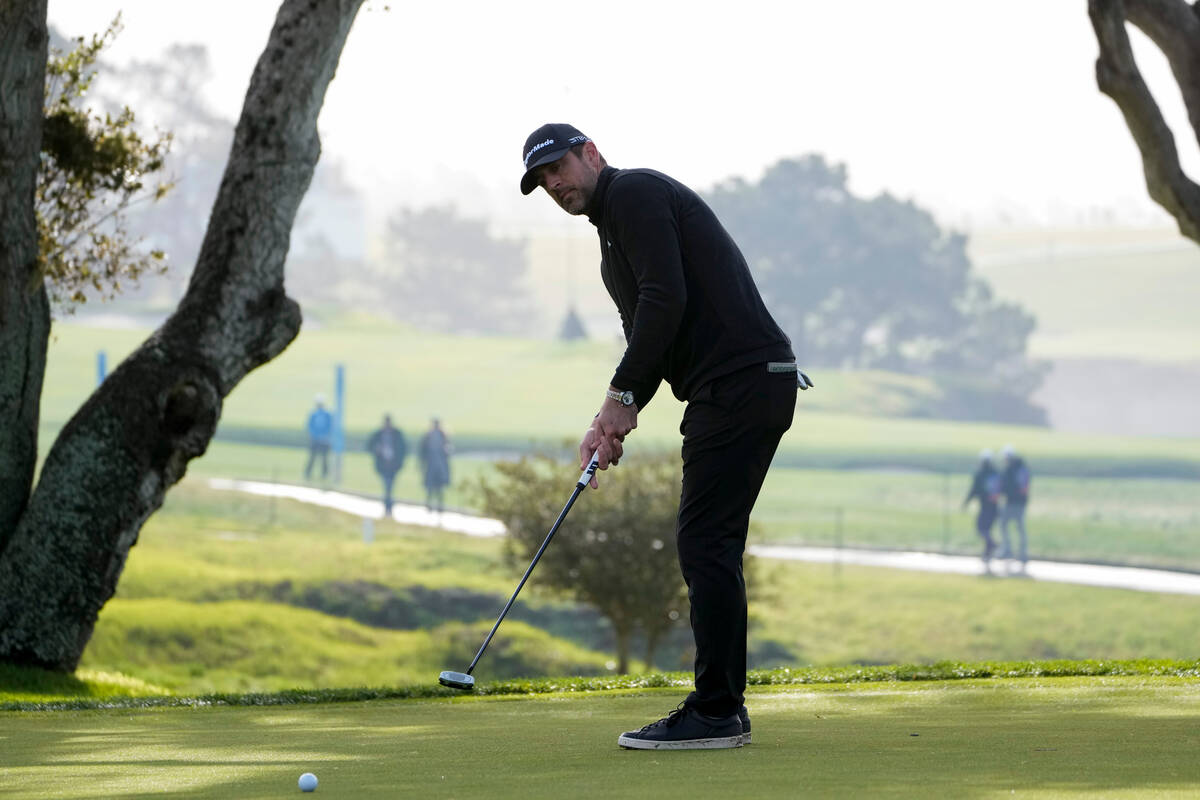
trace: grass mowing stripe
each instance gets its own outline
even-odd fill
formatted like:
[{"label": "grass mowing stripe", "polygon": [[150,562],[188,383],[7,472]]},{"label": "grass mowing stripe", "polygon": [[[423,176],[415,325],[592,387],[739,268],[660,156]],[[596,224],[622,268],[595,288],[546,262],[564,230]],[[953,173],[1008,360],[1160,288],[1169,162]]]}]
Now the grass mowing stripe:
[{"label": "grass mowing stripe", "polygon": [[321,792],[341,797],[516,798],[708,797],[734,793],[757,798],[828,797],[1104,797],[1187,797],[1200,790],[1200,709],[1193,680],[1141,676],[820,685],[752,689],[747,698],[755,726],[755,744],[729,751],[655,752],[621,751],[615,736],[664,714],[680,697],[678,688],[567,696],[341,704],[280,708],[214,707],[105,712],[5,715],[0,773],[7,796],[15,799],[135,797],[174,793],[197,797],[267,798],[297,791],[296,779],[305,770],[318,774]]}]

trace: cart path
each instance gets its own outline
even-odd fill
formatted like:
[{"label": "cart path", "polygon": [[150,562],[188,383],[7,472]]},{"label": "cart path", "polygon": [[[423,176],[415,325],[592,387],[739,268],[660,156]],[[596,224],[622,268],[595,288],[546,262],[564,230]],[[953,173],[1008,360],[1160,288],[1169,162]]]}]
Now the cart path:
[{"label": "cart path", "polygon": [[[978,557],[907,551],[891,551],[761,544],[749,546],[748,551],[757,557],[818,563],[854,565],[950,574],[983,575],[982,562]],[[1020,577],[1037,581],[1056,582],[1162,593],[1200,595],[1200,574],[1156,569],[1031,560]],[[285,498],[331,508],[372,520],[384,517],[382,502],[377,499],[314,487],[241,480],[210,479],[210,488]],[[391,516],[397,522],[438,528],[471,536],[490,537],[504,535],[504,524],[498,520],[451,511],[432,512],[419,505],[394,503]],[[1014,575],[1007,571],[1011,564],[995,558],[992,562],[993,573],[999,576]]]}]

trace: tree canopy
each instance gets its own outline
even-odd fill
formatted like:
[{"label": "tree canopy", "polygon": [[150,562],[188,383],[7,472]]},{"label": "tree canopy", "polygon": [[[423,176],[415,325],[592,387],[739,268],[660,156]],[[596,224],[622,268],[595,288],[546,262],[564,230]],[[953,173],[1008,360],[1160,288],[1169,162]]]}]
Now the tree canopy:
[{"label": "tree canopy", "polygon": [[47,62],[40,165],[36,198],[40,270],[46,280],[51,299],[59,306],[68,309],[87,300],[89,288],[103,296],[112,296],[145,273],[164,269],[164,251],[145,247],[128,232],[126,213],[134,202],[162,199],[171,184],[155,176],[162,171],[172,138],[161,133],[148,142],[138,130],[133,110],[124,105],[115,114],[91,111],[84,102],[95,77],[98,55],[116,36],[120,28],[119,16],[102,35],[76,38],[73,50],[51,49]]},{"label": "tree canopy", "polygon": [[935,377],[948,399],[941,410],[946,416],[1040,422],[1044,415],[1027,400],[1040,383],[1044,369],[1030,361],[1025,350],[1035,319],[1016,305],[998,301],[985,281],[972,273],[964,235],[943,231],[929,212],[886,194],[864,200],[848,190],[846,167],[827,163],[820,155],[777,161],[756,184],[739,178],[719,183],[705,197],[744,252],[764,299],[793,342],[798,357],[805,365],[885,369]]},{"label": "tree canopy", "polygon": [[384,252],[377,279],[380,286],[387,294],[387,304],[396,316],[421,328],[442,332],[515,334],[528,331],[534,314],[534,304],[526,283],[527,262],[525,241],[493,237],[485,220],[462,217],[451,205],[418,209],[400,209],[390,218],[385,232]]}]

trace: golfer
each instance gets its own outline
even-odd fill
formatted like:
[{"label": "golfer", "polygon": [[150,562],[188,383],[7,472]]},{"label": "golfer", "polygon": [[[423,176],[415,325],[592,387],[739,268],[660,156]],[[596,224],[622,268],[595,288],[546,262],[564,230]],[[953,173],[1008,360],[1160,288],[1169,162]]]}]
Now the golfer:
[{"label": "golfer", "polygon": [[586,215],[599,232],[602,279],[620,314],[627,345],[601,405],[580,443],[581,469],[597,450],[600,470],[619,463],[624,440],[664,379],[686,407],[681,426],[683,475],[676,534],[680,565],[688,590],[695,647],[695,689],[671,715],[618,738],[620,746],[636,749],[686,749],[736,747],[749,737],[749,718],[743,705],[746,680],[747,601],[742,565],[750,514],[781,437],[792,423],[797,388],[813,385],[797,368],[789,340],[768,313],[741,252],[707,205],[692,190],[667,175],[648,169],[619,170],[608,166],[593,141],[569,124],[546,124],[529,135],[522,152],[525,170],[519,186],[526,196],[539,186],[570,215]]}]

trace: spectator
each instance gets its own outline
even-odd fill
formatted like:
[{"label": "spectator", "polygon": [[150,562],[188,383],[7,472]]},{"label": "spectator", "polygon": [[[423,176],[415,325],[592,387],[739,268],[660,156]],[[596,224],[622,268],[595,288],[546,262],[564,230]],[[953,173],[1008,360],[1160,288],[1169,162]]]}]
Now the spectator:
[{"label": "spectator", "polygon": [[403,466],[407,453],[407,444],[403,433],[393,426],[390,415],[384,415],[381,428],[371,434],[367,443],[367,449],[373,456],[375,469],[383,483],[383,501],[385,516],[391,516],[393,501],[393,489],[396,476]]},{"label": "spectator", "polygon": [[1006,444],[1003,449],[1005,464],[1001,479],[1001,485],[1004,498],[1004,504],[1000,512],[1000,527],[1002,546],[1000,558],[1013,559],[1008,528],[1010,522],[1015,523],[1019,537],[1019,570],[1022,575],[1026,572],[1028,556],[1025,514],[1029,498],[1031,479],[1031,472],[1026,462],[1014,449],[1011,444]]},{"label": "spectator", "polygon": [[979,508],[976,520],[976,529],[983,542],[982,560],[985,574],[991,575],[990,560],[996,547],[991,532],[997,516],[999,498],[1001,491],[1000,476],[993,463],[991,450],[985,449],[980,452],[980,464],[973,476],[971,487],[963,502],[964,510],[972,499],[979,499]]},{"label": "spectator", "polygon": [[420,440],[418,454],[422,463],[426,498],[427,510],[440,512],[444,510],[444,489],[450,482],[450,455],[452,448],[450,441],[441,427],[438,419],[434,418],[431,423],[431,427]]},{"label": "spectator", "polygon": [[325,407],[325,401],[323,395],[318,394],[315,398],[315,407],[308,417],[307,428],[309,439],[309,455],[304,473],[305,481],[310,480],[315,460],[320,459],[321,475],[322,481],[328,478],[328,456],[330,449],[334,422],[332,414]]}]

